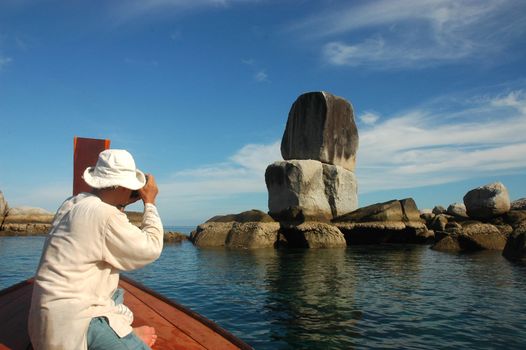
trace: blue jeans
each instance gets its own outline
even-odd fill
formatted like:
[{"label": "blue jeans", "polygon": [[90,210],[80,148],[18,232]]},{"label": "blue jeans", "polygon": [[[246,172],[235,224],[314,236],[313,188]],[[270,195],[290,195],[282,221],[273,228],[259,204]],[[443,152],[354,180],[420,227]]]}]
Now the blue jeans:
[{"label": "blue jeans", "polygon": [[[139,338],[132,332],[121,339],[109,325],[106,317],[94,317],[90,323],[87,334],[88,350],[105,350],[109,349],[114,350],[150,350],[150,348]],[[118,288],[112,297],[116,304],[122,304],[124,291]]]}]

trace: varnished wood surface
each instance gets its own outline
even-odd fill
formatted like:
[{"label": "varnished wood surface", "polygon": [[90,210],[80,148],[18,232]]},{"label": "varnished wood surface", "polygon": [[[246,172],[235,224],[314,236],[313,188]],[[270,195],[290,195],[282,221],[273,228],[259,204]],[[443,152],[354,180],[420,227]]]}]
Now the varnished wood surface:
[{"label": "varnished wood surface", "polygon": [[[158,338],[153,350],[165,350],[180,349],[197,350],[212,349],[217,350],[252,349],[250,346],[204,317],[130,279],[121,276],[120,287],[125,290],[124,303],[134,312],[134,326],[148,325],[156,328]],[[4,290],[0,291],[0,350],[22,350],[31,349],[27,329],[27,322],[30,304],[33,281],[30,279]]]}]

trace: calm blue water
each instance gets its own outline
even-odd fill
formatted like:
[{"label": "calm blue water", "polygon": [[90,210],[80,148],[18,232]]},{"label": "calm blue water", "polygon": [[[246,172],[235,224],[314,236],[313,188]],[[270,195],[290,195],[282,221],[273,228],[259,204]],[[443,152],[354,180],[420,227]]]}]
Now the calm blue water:
[{"label": "calm blue water", "polygon": [[[198,249],[188,242],[178,245],[166,245],[161,258],[153,264],[129,275],[150,287],[210,318],[258,349],[367,349],[372,348],[395,349],[524,349],[526,342],[526,267],[509,263],[497,253],[483,253],[460,255],[434,252],[425,246],[368,246],[321,250],[284,250],[230,251],[222,249]],[[33,275],[43,242],[42,237],[0,237],[0,289]]]}]

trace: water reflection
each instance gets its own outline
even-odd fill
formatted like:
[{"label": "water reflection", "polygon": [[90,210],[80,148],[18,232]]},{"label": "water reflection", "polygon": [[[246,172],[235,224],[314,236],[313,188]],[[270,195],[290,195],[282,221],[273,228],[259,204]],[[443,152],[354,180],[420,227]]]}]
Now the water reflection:
[{"label": "water reflection", "polygon": [[[208,317],[258,349],[328,349],[383,348],[423,349],[428,348],[493,348],[522,349],[526,341],[526,267],[509,263],[497,252],[455,255],[432,251],[424,246],[368,246],[343,249],[320,249],[232,251],[223,249],[197,249],[187,241],[180,245],[166,245],[160,260],[131,274],[133,278]],[[4,288],[33,274],[44,242],[41,238],[0,238],[0,285]]]}]

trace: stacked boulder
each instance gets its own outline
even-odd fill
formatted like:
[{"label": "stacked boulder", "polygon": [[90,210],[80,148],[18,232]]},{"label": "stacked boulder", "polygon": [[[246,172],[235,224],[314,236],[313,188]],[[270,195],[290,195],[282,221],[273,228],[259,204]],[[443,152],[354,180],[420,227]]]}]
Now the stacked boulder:
[{"label": "stacked boulder", "polygon": [[278,161],[268,166],[265,173],[265,180],[269,195],[269,214],[275,219],[281,222],[301,223],[307,221],[317,221],[328,222],[334,218],[355,210],[358,206],[356,177],[354,173],[358,146],[358,133],[351,104],[344,99],[325,92],[311,92],[299,96],[291,107],[281,145],[281,153],[284,161]]}]

